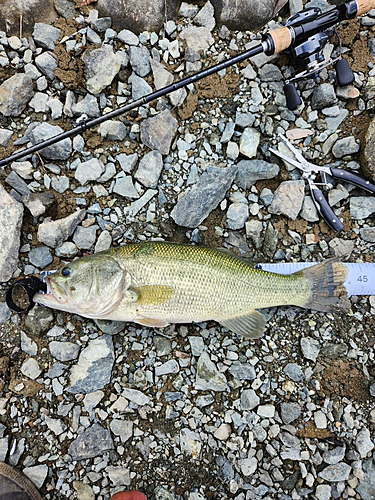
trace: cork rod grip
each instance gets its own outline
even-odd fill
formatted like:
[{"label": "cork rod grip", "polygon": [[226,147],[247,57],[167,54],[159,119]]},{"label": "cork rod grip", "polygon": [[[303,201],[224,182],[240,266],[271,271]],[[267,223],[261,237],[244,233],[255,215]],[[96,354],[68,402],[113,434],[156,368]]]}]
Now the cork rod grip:
[{"label": "cork rod grip", "polygon": [[286,49],[291,45],[292,39],[290,31],[287,27],[282,27],[271,31],[269,35],[272,39],[274,43],[275,51],[274,49],[274,54],[279,53]]},{"label": "cork rod grip", "polygon": [[375,8],[375,0],[356,0],[358,5],[358,11],[357,16],[360,16]]}]

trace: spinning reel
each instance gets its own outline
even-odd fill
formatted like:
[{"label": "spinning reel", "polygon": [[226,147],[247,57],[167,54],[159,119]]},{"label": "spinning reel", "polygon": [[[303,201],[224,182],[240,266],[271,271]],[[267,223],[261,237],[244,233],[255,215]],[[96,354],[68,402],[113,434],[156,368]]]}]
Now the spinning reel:
[{"label": "spinning reel", "polygon": [[[340,87],[346,86],[350,84],[354,81],[354,75],[349,66],[348,60],[342,57],[341,40],[335,27],[325,30],[299,41],[295,45],[293,44],[285,51],[291,58],[296,65],[303,66],[305,69],[287,81],[284,86],[284,90],[289,110],[295,110],[302,103],[301,99],[293,82],[303,78],[316,77],[327,66],[334,65],[336,72],[337,82]],[[299,26],[304,23],[314,21],[321,13],[321,9],[313,7],[314,8],[308,8],[288,18],[286,22],[286,26],[291,27]],[[336,35],[339,41],[339,57],[326,59],[324,55],[324,50],[326,45],[333,35]]]}]

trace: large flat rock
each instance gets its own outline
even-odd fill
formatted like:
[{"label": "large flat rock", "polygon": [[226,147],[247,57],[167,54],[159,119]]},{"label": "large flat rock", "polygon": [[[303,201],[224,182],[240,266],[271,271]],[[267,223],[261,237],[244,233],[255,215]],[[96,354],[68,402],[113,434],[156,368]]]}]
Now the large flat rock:
[{"label": "large flat rock", "polygon": [[14,35],[19,36],[20,28],[20,16],[22,13],[22,36],[30,36],[33,32],[35,22],[42,22],[48,24],[53,23],[57,18],[57,13],[54,8],[53,4],[53,0],[2,0],[1,2],[0,29],[6,32],[9,36]]}]

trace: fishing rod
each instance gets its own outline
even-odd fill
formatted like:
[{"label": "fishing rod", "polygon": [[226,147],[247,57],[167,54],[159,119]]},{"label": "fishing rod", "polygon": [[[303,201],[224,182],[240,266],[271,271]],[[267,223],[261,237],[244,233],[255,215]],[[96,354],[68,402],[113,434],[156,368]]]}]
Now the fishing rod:
[{"label": "fishing rod", "polygon": [[325,67],[331,64],[335,64],[338,84],[342,86],[347,85],[354,80],[354,76],[349,67],[347,60],[341,57],[341,50],[338,58],[334,60],[325,60],[323,53],[324,47],[333,34],[332,29],[339,22],[361,16],[375,7],[375,0],[347,0],[346,2],[323,13],[319,8],[308,8],[288,18],[285,26],[272,30],[264,36],[263,41],[254,47],[238,55],[149,94],[115,110],[96,118],[90,120],[86,119],[82,120],[73,128],[16,153],[0,161],[0,167],[24,157],[96,126],[188,85],[261,53],[271,56],[286,51],[295,62],[304,66],[305,70],[286,82],[284,89],[289,109],[295,109],[301,102],[293,82],[299,79],[316,75]]}]

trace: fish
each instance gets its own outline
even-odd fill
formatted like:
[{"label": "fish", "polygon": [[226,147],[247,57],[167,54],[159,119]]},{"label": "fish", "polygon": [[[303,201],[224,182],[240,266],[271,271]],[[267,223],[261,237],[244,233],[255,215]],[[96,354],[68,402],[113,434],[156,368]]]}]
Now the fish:
[{"label": "fish", "polygon": [[313,266],[289,275],[282,275],[256,269],[255,265],[223,249],[157,241],[148,241],[116,247],[80,258],[64,265],[53,274],[46,278],[48,293],[36,293],[33,299],[36,303],[56,309],[77,314],[84,317],[136,323],[144,326],[161,328],[178,323],[198,323],[213,320],[229,330],[244,337],[257,338],[262,336],[266,321],[258,309],[288,305],[325,312],[341,313],[350,311],[350,304],[344,284],[347,276],[347,268],[336,256]]}]

